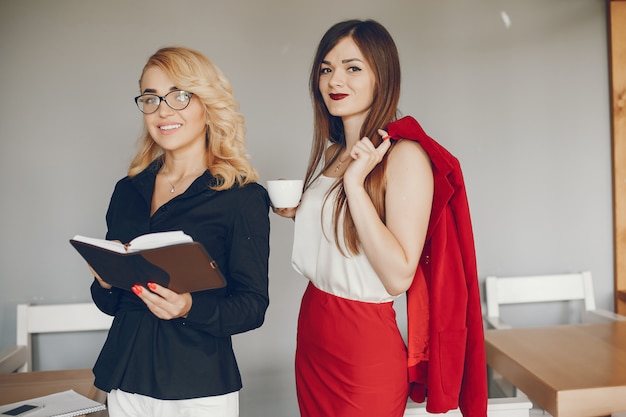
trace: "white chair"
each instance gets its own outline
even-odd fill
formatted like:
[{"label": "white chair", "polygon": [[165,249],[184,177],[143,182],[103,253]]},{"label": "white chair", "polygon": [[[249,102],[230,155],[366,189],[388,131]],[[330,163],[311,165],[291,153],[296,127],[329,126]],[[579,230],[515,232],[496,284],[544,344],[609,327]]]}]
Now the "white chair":
[{"label": "white chair", "polygon": [[22,365],[18,368],[19,373],[32,370],[32,334],[108,330],[111,325],[113,318],[103,313],[92,303],[74,303],[72,304],[40,305],[18,304],[17,309],[17,337],[16,342],[18,350],[21,347],[25,348],[25,359]]},{"label": "white chair", "polygon": [[485,282],[487,311],[484,319],[489,328],[499,329],[512,328],[509,324],[500,319],[500,305],[562,301],[580,301],[583,305],[581,317],[581,322],[616,321],[626,320],[626,317],[606,310],[596,309],[591,272],[587,272],[550,275],[503,277],[488,276]]},{"label": "white chair", "polygon": [[[500,306],[504,305],[549,302],[577,302],[581,304],[580,322],[625,321],[626,316],[622,316],[607,310],[596,308],[591,273],[585,270],[585,272],[550,275],[503,277],[487,276],[485,282],[485,290],[486,312],[484,320],[488,328],[499,329],[513,328],[510,324],[500,318]],[[523,394],[496,372],[490,369],[490,390],[493,395],[512,396],[519,396]]]},{"label": "white chair", "polygon": [[27,361],[27,350],[25,346],[10,346],[2,351],[0,354],[0,374],[8,373],[12,373],[18,371]]}]

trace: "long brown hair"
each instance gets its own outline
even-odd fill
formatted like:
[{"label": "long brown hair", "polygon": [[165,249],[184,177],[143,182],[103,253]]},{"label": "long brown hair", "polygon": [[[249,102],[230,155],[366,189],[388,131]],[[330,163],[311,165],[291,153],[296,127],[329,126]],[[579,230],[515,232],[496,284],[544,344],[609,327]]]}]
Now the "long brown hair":
[{"label": "long brown hair", "polygon": [[[376,147],[382,142],[377,130],[396,120],[398,113],[397,109],[400,96],[401,79],[399,57],[395,43],[387,30],[379,23],[373,20],[347,20],[333,25],[324,35],[319,44],[314,58],[310,76],[310,89],[314,110],[314,134],[311,152],[305,178],[305,188],[311,185],[321,164],[326,150],[329,144],[337,144],[339,149],[321,168],[322,172],[335,162],[340,153],[346,146],[344,128],[341,118],[331,115],[327,109],[319,89],[320,71],[323,60],[339,41],[347,37],[353,40],[374,72],[375,80],[373,99],[369,112],[361,128],[360,137],[368,136]],[[345,244],[350,253],[358,253],[360,244],[348,206],[342,180],[338,182],[334,188],[338,188],[338,194],[333,213],[335,240],[339,248],[339,221],[343,212],[345,214],[343,224]],[[365,188],[371,199],[380,218],[385,222],[385,189],[384,178],[386,162],[386,156],[381,163],[372,170],[365,180]]]},{"label": "long brown hair", "polygon": [[[241,186],[247,183],[257,181],[259,177],[257,172],[251,165],[246,151],[244,118],[241,114],[230,83],[221,71],[202,53],[188,48],[178,47],[166,47],[160,49],[149,58],[143,69],[139,84],[147,68],[158,67],[175,83],[176,87],[192,93],[199,98],[205,112],[205,117],[207,141],[205,153],[205,162],[212,175],[218,179],[218,184],[212,188],[219,190],[227,189],[236,184]],[[128,175],[133,176],[145,169],[153,160],[162,156],[162,150],[152,138],[146,128],[144,134],[140,141],[140,147],[129,168]]]}]

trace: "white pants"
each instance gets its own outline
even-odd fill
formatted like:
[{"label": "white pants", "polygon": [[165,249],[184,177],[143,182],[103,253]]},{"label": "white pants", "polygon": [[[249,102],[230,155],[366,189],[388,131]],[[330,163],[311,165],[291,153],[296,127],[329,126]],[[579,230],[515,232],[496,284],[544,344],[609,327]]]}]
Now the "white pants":
[{"label": "white pants", "polygon": [[239,400],[238,391],[224,395],[181,400],[160,400],[138,394],[133,394],[118,390],[112,390],[108,395],[108,411],[109,417],[239,417]]}]

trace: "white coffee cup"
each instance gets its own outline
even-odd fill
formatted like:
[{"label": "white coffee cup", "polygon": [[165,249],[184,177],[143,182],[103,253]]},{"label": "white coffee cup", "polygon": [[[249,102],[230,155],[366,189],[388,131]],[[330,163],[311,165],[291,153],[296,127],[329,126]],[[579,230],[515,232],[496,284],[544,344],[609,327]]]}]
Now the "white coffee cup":
[{"label": "white coffee cup", "polygon": [[298,206],[302,194],[303,180],[292,180],[280,179],[278,180],[271,180],[267,181],[267,190],[274,208],[292,208]]}]

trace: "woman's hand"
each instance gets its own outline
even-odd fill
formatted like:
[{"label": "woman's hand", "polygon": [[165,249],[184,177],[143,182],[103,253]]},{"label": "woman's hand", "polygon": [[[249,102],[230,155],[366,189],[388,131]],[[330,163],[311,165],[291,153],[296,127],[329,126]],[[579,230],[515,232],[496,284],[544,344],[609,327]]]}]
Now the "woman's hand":
[{"label": "woman's hand", "polygon": [[[343,180],[345,187],[356,186],[363,186],[366,177],[380,162],[391,146],[391,140],[383,140],[378,147],[375,147],[369,138],[364,137],[353,146],[350,152],[350,156],[353,160],[344,173]],[[386,131],[379,129],[378,133],[384,138],[388,138]]]},{"label": "woman's hand", "polygon": [[[102,288],[106,289],[110,289],[113,287],[102,279],[90,265],[88,265],[88,267],[93,275],[99,283]],[[115,242],[121,243],[121,241],[117,240],[112,240]]]},{"label": "woman's hand", "polygon": [[192,298],[190,293],[178,294],[164,287],[154,283],[148,283],[146,288],[140,285],[136,285],[132,287],[132,291],[143,301],[151,312],[157,317],[164,320],[168,320],[181,317],[187,317],[192,305]]},{"label": "woman's hand", "polygon": [[99,283],[101,287],[105,289],[109,289],[113,287],[109,284],[104,281],[89,264],[88,267],[92,274]]},{"label": "woman's hand", "polygon": [[296,211],[297,211],[297,207],[287,208],[276,208],[272,207],[273,212],[280,216],[288,218],[295,219]]}]

